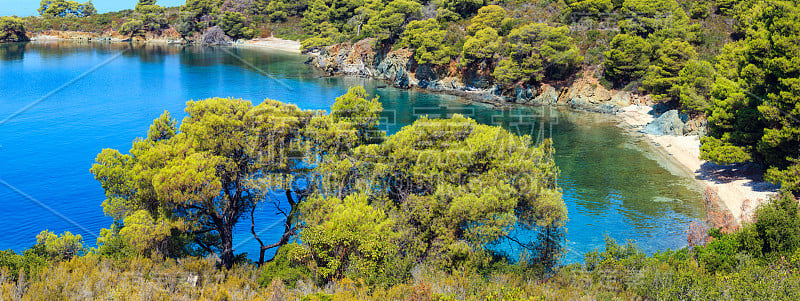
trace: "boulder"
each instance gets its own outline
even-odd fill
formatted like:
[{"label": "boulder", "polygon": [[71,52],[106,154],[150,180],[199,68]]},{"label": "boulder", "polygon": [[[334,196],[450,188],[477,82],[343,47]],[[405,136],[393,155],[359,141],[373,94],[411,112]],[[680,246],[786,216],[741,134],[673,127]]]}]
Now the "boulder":
[{"label": "boulder", "polygon": [[684,135],[695,135],[702,136],[706,135],[708,125],[707,121],[703,118],[696,118],[690,120],[686,122],[683,129]]},{"label": "boulder", "polygon": [[409,79],[408,73],[402,68],[398,69],[397,68],[397,73],[395,77],[394,84],[395,87],[406,89],[409,88],[411,83]]},{"label": "boulder", "polygon": [[669,110],[658,117],[649,124],[645,126],[644,131],[649,134],[658,135],[677,135],[679,136],[684,135],[685,122],[689,119],[686,115],[682,115],[676,110]]},{"label": "boulder", "polygon": [[439,76],[430,64],[420,64],[422,65],[418,65],[415,74],[415,76],[420,82],[425,81],[429,82],[438,80]]},{"label": "boulder", "polygon": [[409,57],[402,53],[393,51],[386,54],[384,58],[378,64],[375,71],[375,76],[382,79],[391,79],[396,77],[400,69],[405,69],[408,64]]},{"label": "boulder", "polygon": [[567,103],[574,108],[586,109],[588,110],[597,111],[600,105],[609,101],[612,97],[611,93],[601,85],[597,83],[591,83],[585,80],[578,80],[570,87],[567,93],[566,100]]},{"label": "boulder", "polygon": [[633,98],[630,92],[620,91],[619,91],[613,95],[610,99],[608,103],[619,107],[622,108],[627,107],[633,104],[634,103]]},{"label": "boulder", "polygon": [[559,96],[558,91],[553,87],[547,84],[543,84],[540,88],[540,93],[538,93],[530,103],[537,105],[553,105],[557,104]]}]

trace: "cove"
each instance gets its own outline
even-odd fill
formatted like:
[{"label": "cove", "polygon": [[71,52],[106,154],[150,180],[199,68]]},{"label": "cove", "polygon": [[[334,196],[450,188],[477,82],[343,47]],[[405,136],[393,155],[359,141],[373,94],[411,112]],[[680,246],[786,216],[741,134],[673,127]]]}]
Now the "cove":
[{"label": "cove", "polygon": [[[87,244],[94,245],[97,233],[113,221],[102,213],[103,190],[88,171],[95,157],[103,148],[114,148],[127,153],[134,138],[145,136],[150,123],[166,109],[178,120],[184,117],[185,101],[217,97],[236,97],[258,102],[267,98],[295,104],[304,109],[328,110],[336,98],[353,85],[362,85],[371,93],[379,95],[385,109],[383,127],[390,135],[421,116],[440,117],[462,114],[485,124],[501,125],[518,134],[529,134],[537,138],[552,138],[556,149],[556,162],[561,170],[559,181],[568,209],[565,262],[581,262],[586,252],[602,246],[605,234],[620,241],[634,239],[647,253],[686,246],[685,231],[691,222],[703,218],[702,191],[698,184],[673,165],[648,144],[616,126],[617,121],[609,116],[572,111],[560,108],[535,108],[517,107],[502,109],[466,102],[458,97],[388,87],[381,81],[348,77],[324,77],[304,64],[305,56],[266,50],[191,46],[143,45],[61,42],[0,44],[0,206],[0,249],[24,250],[34,244],[36,234],[45,229],[59,233],[67,231],[82,235]],[[256,230],[267,241],[280,235],[279,218],[270,208],[259,208],[256,213]],[[251,258],[257,255],[257,243],[251,239],[250,223],[247,219],[236,230],[236,253],[248,252]]]}]

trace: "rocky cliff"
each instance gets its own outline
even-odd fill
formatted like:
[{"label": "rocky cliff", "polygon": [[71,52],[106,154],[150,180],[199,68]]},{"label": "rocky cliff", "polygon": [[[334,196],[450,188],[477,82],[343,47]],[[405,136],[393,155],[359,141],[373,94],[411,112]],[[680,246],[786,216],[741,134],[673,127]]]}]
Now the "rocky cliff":
[{"label": "rocky cliff", "polygon": [[385,80],[400,88],[419,88],[459,95],[474,100],[496,104],[520,104],[537,106],[550,105],[561,105],[583,110],[614,114],[624,107],[631,105],[652,105],[650,97],[624,91],[605,89],[588,70],[569,83],[558,86],[545,83],[537,87],[518,86],[510,90],[503,90],[499,87],[491,84],[490,73],[480,70],[464,71],[456,65],[445,67],[433,68],[429,65],[416,63],[413,58],[413,52],[408,49],[375,49],[373,39],[367,39],[352,43],[343,43],[327,47],[311,54],[308,64],[331,75],[347,75],[369,77]]},{"label": "rocky cliff", "polygon": [[371,38],[352,43],[347,42],[327,47],[316,52],[309,53],[310,57],[307,63],[316,68],[324,71],[331,75],[346,75],[368,77],[389,81],[394,86],[400,88],[419,88],[459,95],[474,100],[496,103],[505,102],[506,98],[501,95],[500,90],[495,87],[487,87],[479,88],[474,84],[489,81],[488,76],[480,76],[478,72],[470,76],[461,74],[456,66],[434,67],[427,64],[417,64],[413,58],[413,51],[404,48],[395,50],[387,49],[379,49],[374,47],[375,41]]}]

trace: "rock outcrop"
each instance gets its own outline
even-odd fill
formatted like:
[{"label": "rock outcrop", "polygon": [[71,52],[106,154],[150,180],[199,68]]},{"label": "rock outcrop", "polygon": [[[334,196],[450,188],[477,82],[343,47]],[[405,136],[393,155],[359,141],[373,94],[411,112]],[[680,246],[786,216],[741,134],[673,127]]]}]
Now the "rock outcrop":
[{"label": "rock outcrop", "polygon": [[658,117],[644,127],[644,132],[655,135],[705,135],[707,126],[707,122],[703,119],[698,118],[694,119],[689,119],[688,115],[680,113],[676,110],[669,110]]},{"label": "rock outcrop", "polygon": [[315,53],[310,53],[308,64],[331,75],[346,75],[368,77],[390,81],[397,88],[420,88],[441,91],[468,92],[475,89],[468,88],[460,77],[456,76],[444,68],[436,68],[427,64],[417,64],[414,60],[412,51],[404,48],[393,50],[374,48],[375,40],[370,38],[353,43],[347,42],[327,47]]}]

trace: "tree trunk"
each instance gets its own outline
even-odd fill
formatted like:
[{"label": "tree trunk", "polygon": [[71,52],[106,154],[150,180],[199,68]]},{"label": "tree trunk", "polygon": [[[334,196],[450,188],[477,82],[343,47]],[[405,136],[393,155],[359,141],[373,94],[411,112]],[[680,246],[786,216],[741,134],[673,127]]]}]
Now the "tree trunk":
[{"label": "tree trunk", "polygon": [[220,234],[220,238],[222,242],[222,251],[220,255],[220,259],[222,264],[226,269],[230,269],[232,267],[234,260],[233,248],[232,235],[232,227],[226,227]]}]

